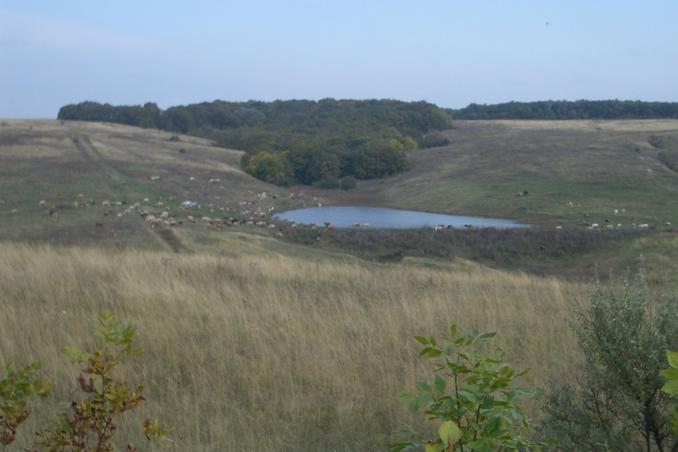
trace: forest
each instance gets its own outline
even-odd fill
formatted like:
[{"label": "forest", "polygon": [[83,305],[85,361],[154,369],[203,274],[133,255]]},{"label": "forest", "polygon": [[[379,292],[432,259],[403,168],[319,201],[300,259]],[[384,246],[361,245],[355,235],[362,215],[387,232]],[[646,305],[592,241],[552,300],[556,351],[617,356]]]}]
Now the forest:
[{"label": "forest", "polygon": [[266,102],[255,101],[241,102],[218,101],[171,107],[163,111],[154,103],[132,106],[116,106],[91,102],[67,105],[59,109],[58,118],[64,120],[103,121],[164,130],[214,139],[222,147],[244,150],[243,168],[259,179],[280,185],[311,184],[326,188],[353,188],[356,179],[379,178],[399,173],[408,167],[407,152],[416,148],[447,144],[447,140],[438,131],[451,127],[451,117],[443,109],[426,102],[405,102],[393,100],[346,100],[324,99],[319,101],[297,100]]},{"label": "forest", "polygon": [[678,118],[678,102],[653,102],[622,100],[597,100],[555,101],[549,100],[547,101],[525,102],[511,102],[496,104],[479,104],[473,103],[464,108],[446,110],[456,119],[470,120],[483,119],[531,119],[554,120],[577,119],[641,119]]}]

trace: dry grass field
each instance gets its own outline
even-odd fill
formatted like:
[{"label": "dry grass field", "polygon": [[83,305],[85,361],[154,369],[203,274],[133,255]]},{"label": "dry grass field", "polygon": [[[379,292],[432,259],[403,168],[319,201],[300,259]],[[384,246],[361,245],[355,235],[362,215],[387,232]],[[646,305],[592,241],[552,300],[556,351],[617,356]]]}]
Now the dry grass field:
[{"label": "dry grass field", "polygon": [[[0,247],[0,324],[2,328],[0,362],[43,361],[45,375],[52,377],[57,390],[26,427],[25,433],[56,414],[58,402],[72,396],[76,372],[57,349],[66,345],[91,346],[96,315],[105,309],[138,326],[138,343],[147,353],[128,371],[129,377],[147,384],[148,400],[143,412],[158,416],[172,431],[176,450],[308,451],[327,450],[383,450],[402,420],[424,428],[420,419],[408,413],[395,399],[396,392],[413,386],[416,378],[428,375],[413,335],[442,333],[453,321],[465,329],[498,330],[497,344],[507,349],[509,363],[531,369],[527,382],[542,387],[572,375],[579,357],[566,320],[571,306],[584,298],[584,288],[576,284],[484,269],[469,263],[451,269],[438,269],[406,264],[388,265],[356,261],[314,260],[259,254],[220,257],[203,254],[181,255],[162,252],[40,247],[3,243]],[[145,445],[126,423],[122,436]]]},{"label": "dry grass field", "polygon": [[[397,402],[394,395],[428,374],[413,335],[442,333],[453,321],[463,329],[494,330],[512,365],[531,368],[525,382],[541,388],[574,377],[580,358],[568,320],[572,307],[586,299],[586,282],[596,270],[623,269],[644,257],[652,282],[662,275],[676,282],[678,243],[671,222],[678,225],[678,176],[657,157],[678,141],[678,121],[457,121],[448,134],[450,146],[413,151],[411,170],[389,179],[360,182],[357,189],[348,191],[275,187],[250,177],[238,168],[242,152],[217,148],[204,139],[110,124],[46,121],[0,121],[0,363],[42,360],[45,374],[53,379],[57,389],[25,428],[20,444],[27,445],[32,428],[55,415],[73,393],[75,369],[57,350],[64,345],[91,346],[97,315],[107,308],[138,327],[138,342],[147,354],[125,372],[146,384],[149,398],[141,414],[156,415],[172,430],[176,450],[309,451],[325,450],[360,451],[384,450],[402,420],[425,430],[425,425]],[[311,205],[327,205],[369,205],[516,219],[549,229],[558,224],[584,231],[590,223],[651,224],[647,232],[560,259],[518,251],[509,269],[490,269],[460,253],[451,259],[412,254],[390,263],[315,240],[304,245],[286,239],[280,226],[269,227],[273,212]],[[190,222],[187,217],[255,216],[268,224],[209,228],[204,221]],[[157,216],[166,211],[183,224],[153,228],[140,214],[140,209]],[[130,424],[123,425],[122,437],[144,444]],[[181,209],[184,199],[200,202],[200,208]],[[528,407],[531,415],[540,416],[537,404]],[[518,270],[539,268],[529,275]]]}]

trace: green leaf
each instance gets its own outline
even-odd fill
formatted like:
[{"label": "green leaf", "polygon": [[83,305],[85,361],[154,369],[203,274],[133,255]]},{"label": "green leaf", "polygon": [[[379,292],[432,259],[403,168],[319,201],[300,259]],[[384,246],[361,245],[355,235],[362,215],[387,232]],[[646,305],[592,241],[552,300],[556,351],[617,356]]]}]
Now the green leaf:
[{"label": "green leaf", "polygon": [[442,423],[439,428],[438,432],[441,440],[446,448],[451,444],[455,443],[461,438],[462,434],[461,430],[458,426],[454,421],[449,420]]},{"label": "green leaf", "polygon": [[416,340],[423,345],[427,345],[429,344],[429,340],[426,338],[422,336],[415,336],[415,340]]},{"label": "green leaf", "polygon": [[457,334],[457,328],[456,324],[452,324],[450,327],[450,335],[452,340],[454,340],[456,338]]},{"label": "green leaf", "polygon": [[660,372],[660,375],[670,380],[678,380],[678,369],[672,368],[668,368]]},{"label": "green leaf", "polygon": [[480,340],[486,340],[491,338],[495,336],[496,334],[496,332],[489,332],[487,333],[482,334],[477,338]]},{"label": "green leaf", "polygon": [[441,393],[445,390],[446,384],[445,380],[439,375],[437,373],[434,378],[434,382],[436,389],[439,393]]},{"label": "green leaf", "polygon": [[439,452],[440,449],[438,444],[435,442],[431,441],[424,443],[424,452]]},{"label": "green leaf", "polygon": [[398,401],[403,402],[405,403],[410,401],[412,398],[413,397],[411,393],[406,391],[401,391],[403,392],[398,393],[396,397]]},{"label": "green leaf", "polygon": [[90,359],[91,355],[78,349],[75,347],[68,346],[61,348],[61,352],[68,357],[73,361],[80,362],[85,362]]},{"label": "green leaf", "polygon": [[418,388],[421,392],[428,393],[432,393],[432,389],[430,385],[426,382],[421,380],[416,383],[417,390]]},{"label": "green leaf", "polygon": [[678,395],[678,381],[676,380],[670,380],[660,389],[664,392],[668,394],[674,395]]},{"label": "green leaf", "polygon": [[667,350],[666,355],[667,353],[667,359],[670,366],[675,369],[678,369],[678,352]]},{"label": "green leaf", "polygon": [[434,347],[426,347],[420,354],[420,356],[430,357],[431,358],[436,357],[441,355],[441,351],[438,349]]},{"label": "green leaf", "polygon": [[420,407],[426,403],[429,403],[432,399],[430,395],[423,395],[415,398],[411,401],[409,405],[409,409],[413,412],[416,412]]}]

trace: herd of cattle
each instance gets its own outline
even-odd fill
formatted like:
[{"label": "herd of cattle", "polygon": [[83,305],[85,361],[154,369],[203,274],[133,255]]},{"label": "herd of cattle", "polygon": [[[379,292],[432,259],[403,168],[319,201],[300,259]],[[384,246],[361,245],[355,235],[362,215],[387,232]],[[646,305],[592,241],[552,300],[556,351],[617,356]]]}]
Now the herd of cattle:
[{"label": "herd of cattle", "polygon": [[[278,224],[273,218],[280,195],[267,192],[256,193],[250,192],[249,200],[241,200],[230,207],[215,207],[210,204],[203,206],[196,201],[186,200],[179,203],[174,197],[168,197],[165,202],[158,200],[152,201],[148,198],[132,203],[122,200],[113,201],[105,200],[98,202],[80,192],[72,203],[50,203],[43,199],[38,204],[49,217],[56,217],[60,210],[86,208],[101,206],[101,218],[93,225],[98,229],[103,229],[109,220],[130,215],[137,215],[153,228],[181,226],[186,223],[201,224],[212,229],[223,229],[224,227],[244,225],[276,229]],[[305,199],[302,193],[288,195],[287,208],[295,203],[299,207],[304,207],[308,204],[323,206],[316,197]],[[587,230],[617,230],[625,227],[622,223],[605,219],[603,223],[591,223],[583,225]],[[650,229],[655,227],[648,223],[630,223],[625,226],[634,229]],[[625,208],[611,209],[611,218],[628,213]],[[453,228],[449,225],[438,225],[432,229],[436,232]],[[353,228],[365,228],[368,224],[354,224]],[[211,178],[208,183],[220,183],[219,179]],[[317,225],[312,224],[303,226],[316,230]],[[286,226],[297,227],[296,223],[286,222]],[[19,214],[19,209],[11,209],[11,214]],[[473,225],[464,225],[464,229],[473,229]],[[562,225],[555,225],[556,230],[564,229]],[[331,228],[332,224],[326,223],[325,228]],[[568,207],[574,207],[574,203],[568,202]],[[671,222],[666,222],[664,226],[671,226]]]}]

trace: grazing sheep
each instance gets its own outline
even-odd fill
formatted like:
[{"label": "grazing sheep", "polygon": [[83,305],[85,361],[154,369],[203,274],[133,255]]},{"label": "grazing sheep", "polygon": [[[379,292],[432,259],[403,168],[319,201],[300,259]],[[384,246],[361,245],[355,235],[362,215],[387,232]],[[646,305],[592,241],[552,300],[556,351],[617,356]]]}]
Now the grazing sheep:
[{"label": "grazing sheep", "polygon": [[9,212],[12,214],[16,214],[20,211],[17,209],[13,209]]},{"label": "grazing sheep", "polygon": [[152,181],[156,181],[160,180],[160,176],[154,175],[155,176],[151,176],[150,179]]},{"label": "grazing sheep", "polygon": [[107,208],[109,208],[111,205],[110,201],[106,200],[104,200],[103,202],[102,200],[101,206]]},{"label": "grazing sheep", "polygon": [[39,202],[39,206],[41,207],[45,207],[47,203],[46,200],[40,200]]}]

